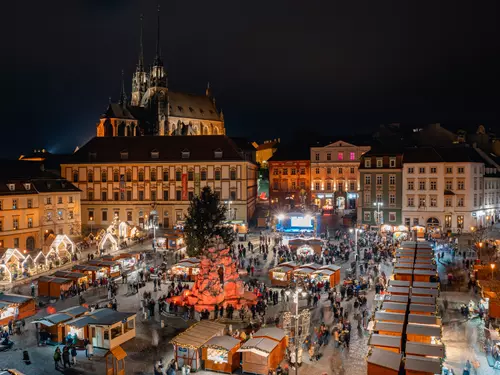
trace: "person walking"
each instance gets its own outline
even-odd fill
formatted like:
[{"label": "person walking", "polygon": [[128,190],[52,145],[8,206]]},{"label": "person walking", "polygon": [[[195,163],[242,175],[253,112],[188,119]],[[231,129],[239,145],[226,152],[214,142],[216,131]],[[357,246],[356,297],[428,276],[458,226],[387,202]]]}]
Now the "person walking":
[{"label": "person walking", "polygon": [[59,367],[59,363],[61,362],[61,352],[59,347],[58,346],[54,352],[53,358],[54,360],[55,368],[57,371]]},{"label": "person walking", "polygon": [[93,355],[93,346],[91,342],[90,341],[87,343],[86,350],[88,359],[91,360]]},{"label": "person walking", "polygon": [[76,359],[77,353],[76,348],[73,344],[71,347],[71,349],[70,354],[71,352],[71,357],[73,365],[76,365]]},{"label": "person walking", "polygon": [[70,354],[69,349],[66,345],[63,349],[62,357],[63,361],[63,365],[65,369],[66,367],[67,364],[69,368],[71,368],[70,359]]}]

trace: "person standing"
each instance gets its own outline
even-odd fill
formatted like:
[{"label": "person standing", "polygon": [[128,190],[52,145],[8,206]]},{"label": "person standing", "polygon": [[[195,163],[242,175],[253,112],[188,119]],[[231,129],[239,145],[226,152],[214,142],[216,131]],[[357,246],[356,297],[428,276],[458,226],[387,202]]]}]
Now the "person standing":
[{"label": "person standing", "polygon": [[61,362],[61,352],[59,347],[57,347],[55,351],[53,357],[56,371],[57,369],[58,371],[60,360]]},{"label": "person standing", "polygon": [[71,347],[71,352],[70,350],[73,365],[76,365],[76,359],[77,353],[76,348],[73,344]]},{"label": "person standing", "polygon": [[62,357],[63,361],[63,365],[65,369],[66,367],[67,364],[69,368],[71,368],[70,359],[70,354],[69,350],[67,346],[66,345],[63,349]]},{"label": "person standing", "polygon": [[91,360],[91,359],[93,355],[93,346],[91,342],[89,341],[86,346],[86,350],[88,359]]}]

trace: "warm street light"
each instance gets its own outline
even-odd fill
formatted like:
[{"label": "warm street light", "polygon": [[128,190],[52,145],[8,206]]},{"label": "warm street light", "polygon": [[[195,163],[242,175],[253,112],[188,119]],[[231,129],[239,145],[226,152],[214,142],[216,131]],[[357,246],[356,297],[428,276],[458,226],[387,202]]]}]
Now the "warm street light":
[{"label": "warm street light", "polygon": [[352,228],[348,230],[350,233],[354,233],[354,237],[355,245],[354,249],[357,253],[358,247],[358,241],[357,236],[358,232],[361,233],[363,232],[363,229],[357,228]]},{"label": "warm street light", "polygon": [[493,262],[491,265],[490,263],[491,271],[491,277],[493,281],[494,270],[495,268],[495,264]]}]

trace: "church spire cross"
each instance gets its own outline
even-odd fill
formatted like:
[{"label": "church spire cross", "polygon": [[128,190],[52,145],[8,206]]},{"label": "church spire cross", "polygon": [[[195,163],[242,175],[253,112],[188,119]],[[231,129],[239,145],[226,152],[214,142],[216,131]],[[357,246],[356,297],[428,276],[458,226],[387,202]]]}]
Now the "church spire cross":
[{"label": "church spire cross", "polygon": [[163,64],[161,58],[160,39],[160,5],[158,2],[157,13],[157,31],[156,50],[156,56],[154,62],[154,66],[162,66]]},{"label": "church spire cross", "polygon": [[118,103],[123,106],[127,104],[127,98],[125,90],[124,77],[124,72],[123,69],[121,73],[122,75],[121,81],[121,85],[120,102]]}]

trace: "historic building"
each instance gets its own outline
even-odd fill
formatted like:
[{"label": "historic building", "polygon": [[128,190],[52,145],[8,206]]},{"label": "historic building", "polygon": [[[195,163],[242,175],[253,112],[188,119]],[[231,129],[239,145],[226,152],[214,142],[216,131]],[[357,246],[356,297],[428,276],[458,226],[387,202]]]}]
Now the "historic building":
[{"label": "historic building", "polygon": [[0,174],[0,248],[17,248],[23,250],[32,250],[42,248],[46,238],[53,234],[65,234],[71,236],[77,236],[81,234],[80,200],[80,192],[73,184],[50,173],[40,170],[38,165],[25,162],[9,163],[7,167],[3,162]]},{"label": "historic building", "polygon": [[359,146],[340,140],[322,147],[310,147],[310,154],[311,176],[311,198],[313,203],[321,209],[329,211],[336,210],[343,212],[355,210],[357,206],[358,193],[360,189],[360,185],[358,169],[361,156],[370,150],[370,146]]},{"label": "historic building", "polygon": [[281,207],[293,208],[301,206],[306,208],[310,203],[310,161],[307,153],[307,149],[302,150],[284,146],[281,146],[268,161],[269,175],[269,197],[271,206],[276,208]]},{"label": "historic building", "polygon": [[126,137],[95,137],[76,152],[69,162],[61,165],[61,173],[82,190],[83,225],[95,228],[104,228],[110,225],[115,217],[132,225],[142,226],[154,220],[163,228],[171,228],[179,222],[183,221],[191,199],[206,185],[214,189],[228,206],[228,219],[246,221],[251,218],[255,210],[257,191],[257,165],[255,161],[255,150],[250,144],[221,135],[218,136],[188,136],[170,137],[146,136],[134,138]]},{"label": "historic building", "polygon": [[402,165],[403,151],[377,146],[361,156],[359,171],[359,179],[361,187],[360,192],[358,210],[358,223],[368,226],[372,226],[386,224],[393,226],[398,226],[402,224]]},{"label": "historic building", "polygon": [[270,140],[266,141],[261,144],[258,144],[255,142],[252,143],[256,150],[256,161],[263,167],[267,167],[267,162],[274,154],[277,150],[279,145],[279,138],[274,140]]},{"label": "historic building", "polygon": [[[499,174],[500,169],[488,156],[474,148],[462,144],[455,147],[444,147],[440,148],[424,147],[406,149],[403,158],[403,215],[404,225],[409,227],[422,226],[427,231],[459,233],[469,232],[473,228],[487,225],[498,218],[500,206]],[[488,178],[488,185],[484,184]]]},{"label": "historic building", "polygon": [[155,135],[165,136],[180,135],[225,135],[224,117],[222,111],[218,110],[209,83],[203,95],[183,93],[170,90],[168,83],[168,79],[161,54],[160,41],[160,15],[158,11],[158,29],[156,47],[156,54],[151,68],[148,73],[145,68],[142,37],[142,18],[140,41],[139,60],[132,78],[132,89],[131,98],[129,102],[122,76],[122,87],[119,103],[110,103],[97,125],[97,137]]}]

